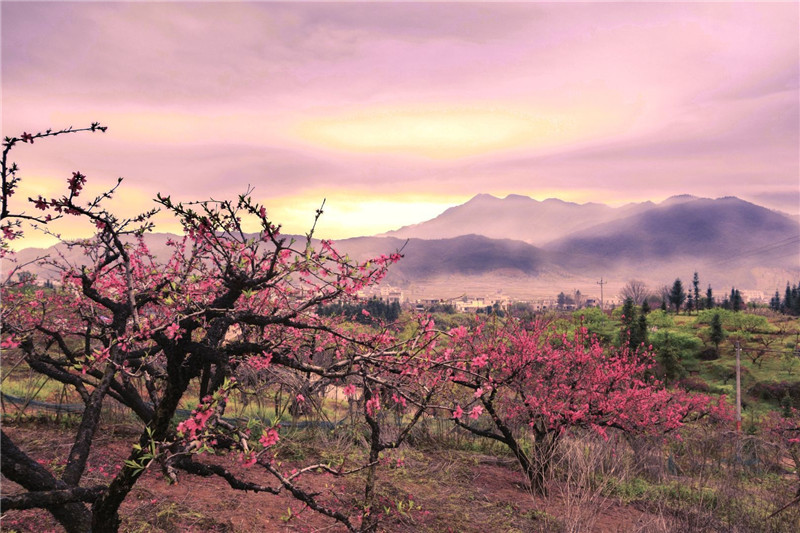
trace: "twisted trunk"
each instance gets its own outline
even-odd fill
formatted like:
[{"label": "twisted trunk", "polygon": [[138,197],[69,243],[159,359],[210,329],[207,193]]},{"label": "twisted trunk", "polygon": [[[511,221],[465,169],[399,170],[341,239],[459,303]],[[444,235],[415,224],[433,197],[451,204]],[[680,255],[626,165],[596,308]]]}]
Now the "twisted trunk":
[{"label": "twisted trunk", "polygon": [[[62,491],[71,489],[68,485],[52,476],[47,470],[30,458],[15,445],[4,431],[2,435],[0,461],[0,469],[6,478],[20,485],[29,491],[25,496],[25,501],[29,500],[38,504],[34,507],[44,507],[52,514],[68,533],[86,533],[90,531],[91,523],[91,514],[85,505],[78,502],[82,498],[66,499],[67,503],[58,503],[50,497],[53,491]],[[3,498],[2,512],[9,508],[15,508],[13,501]],[[36,494],[42,492],[41,496]]]}]

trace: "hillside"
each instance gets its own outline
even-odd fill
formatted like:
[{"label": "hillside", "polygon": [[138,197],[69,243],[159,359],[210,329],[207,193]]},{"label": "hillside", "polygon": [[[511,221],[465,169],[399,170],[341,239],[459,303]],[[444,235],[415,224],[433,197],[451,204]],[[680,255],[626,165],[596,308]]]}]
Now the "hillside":
[{"label": "hillside", "polygon": [[727,282],[753,286],[756,281],[750,273],[753,269],[762,268],[797,270],[800,266],[800,224],[786,216],[745,201],[731,197],[716,199],[683,197],[668,200],[645,211],[575,233],[547,244],[546,249],[567,254],[571,251],[576,251],[605,261],[624,271],[651,269],[656,271],[673,270],[679,265],[705,270],[713,278],[727,278]]},{"label": "hillside", "polygon": [[476,234],[499,239],[514,239],[538,246],[580,230],[638,212],[649,207],[651,203],[633,204],[617,208],[597,203],[579,204],[552,198],[540,202],[523,195],[510,195],[503,199],[481,193],[462,205],[451,207],[433,219],[386,233],[381,235],[401,238],[442,239],[471,234]]}]

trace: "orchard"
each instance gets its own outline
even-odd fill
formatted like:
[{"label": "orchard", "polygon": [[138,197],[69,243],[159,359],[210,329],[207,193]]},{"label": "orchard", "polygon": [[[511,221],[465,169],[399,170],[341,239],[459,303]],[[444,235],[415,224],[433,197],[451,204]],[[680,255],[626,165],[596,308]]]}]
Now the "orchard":
[{"label": "orchard", "polygon": [[[57,287],[23,290],[15,276],[25,268],[21,264],[2,274],[2,365],[18,363],[70,390],[83,404],[64,467],[43,464],[3,430],[2,437],[2,475],[24,489],[2,497],[2,511],[43,508],[69,532],[112,532],[121,529],[120,507],[146,471],[159,468],[168,482],[188,483],[199,477],[219,477],[234,491],[262,492],[264,499],[288,494],[298,503],[348,531],[374,531],[381,528],[377,494],[387,452],[408,446],[421,422],[444,419],[455,429],[502,444],[518,463],[523,477],[535,493],[543,493],[559,443],[577,430],[587,430],[606,440],[612,435],[676,438],[688,422],[729,423],[731,413],[724,399],[670,389],[653,377],[654,357],[648,348],[606,347],[581,328],[572,336],[557,333],[547,322],[494,318],[440,331],[430,316],[405,314],[390,324],[366,313],[358,322],[318,311],[326,305],[355,303],[360,290],[378,284],[401,255],[396,252],[358,262],[337,251],[332,242],[314,239],[314,227],[303,237],[285,236],[250,190],[232,200],[185,201],[157,194],[153,208],[133,218],[120,218],[105,207],[123,184],[87,201],[83,194],[88,177],[77,170],[67,177],[64,192],[45,191],[24,201],[14,195],[23,177],[8,157],[17,144],[47,142],[58,135],[107,132],[98,125],[5,138],[2,159],[2,255],[13,262],[12,240],[24,238],[27,222],[46,228],[68,216],[91,221],[95,236],[63,244],[81,250],[85,263],[76,266],[61,258],[41,258],[61,274]],[[342,391],[363,453],[338,462],[312,460],[286,471],[275,450],[287,437],[276,415],[321,411],[326,391]],[[102,410],[112,404],[123,408],[138,425],[139,435],[129,442],[129,453],[105,484],[87,484],[88,459],[102,426]],[[157,211],[169,213],[180,222],[184,234],[168,242],[169,257],[156,257],[145,242]],[[274,403],[276,418],[268,423],[225,416],[233,397]],[[318,477],[358,479],[361,492],[350,498],[310,488],[304,481]],[[774,431],[796,445],[796,424],[783,417],[773,423]],[[187,400],[194,406],[187,418],[177,415]],[[212,458],[226,457],[234,468]]]}]

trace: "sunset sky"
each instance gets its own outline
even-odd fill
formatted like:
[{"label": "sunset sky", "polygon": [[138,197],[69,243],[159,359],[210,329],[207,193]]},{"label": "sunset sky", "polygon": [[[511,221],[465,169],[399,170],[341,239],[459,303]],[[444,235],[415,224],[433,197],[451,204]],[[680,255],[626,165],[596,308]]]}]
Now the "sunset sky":
[{"label": "sunset sky", "polygon": [[74,169],[83,171],[97,190],[123,176],[125,180],[117,208],[127,213],[148,208],[157,191],[183,200],[232,197],[252,185],[276,221],[293,233],[307,230],[323,198],[328,199],[318,235],[336,238],[377,233],[427,219],[479,193],[623,204],[685,193],[713,197],[733,195],[795,215],[800,213],[799,7],[797,3],[513,3],[248,3],[2,2],[2,130],[8,135],[100,121],[109,127],[107,134],[79,135],[22,145],[12,152],[29,187],[14,199],[47,190],[57,192]]}]

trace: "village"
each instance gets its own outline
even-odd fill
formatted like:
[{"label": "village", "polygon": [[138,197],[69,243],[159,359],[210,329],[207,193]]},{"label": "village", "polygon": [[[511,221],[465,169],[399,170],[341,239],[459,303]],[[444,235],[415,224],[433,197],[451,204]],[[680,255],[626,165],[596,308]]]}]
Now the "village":
[{"label": "village", "polygon": [[[604,310],[612,310],[623,305],[624,299],[618,294],[606,295],[602,298],[598,295],[583,295],[580,290],[574,290],[567,294],[562,292],[552,297],[546,297],[526,299],[515,298],[497,290],[495,295],[474,296],[465,294],[451,298],[419,297],[415,294],[409,294],[401,288],[385,284],[358,292],[359,299],[378,299],[388,304],[397,303],[407,310],[422,312],[449,307],[455,313],[473,313],[502,310],[507,312],[515,305],[534,312],[543,312],[555,310],[570,311],[586,308],[600,307]],[[740,291],[745,304],[756,305],[766,305],[769,301],[769,297],[763,291],[751,290]],[[722,301],[715,299],[718,304]]]}]

